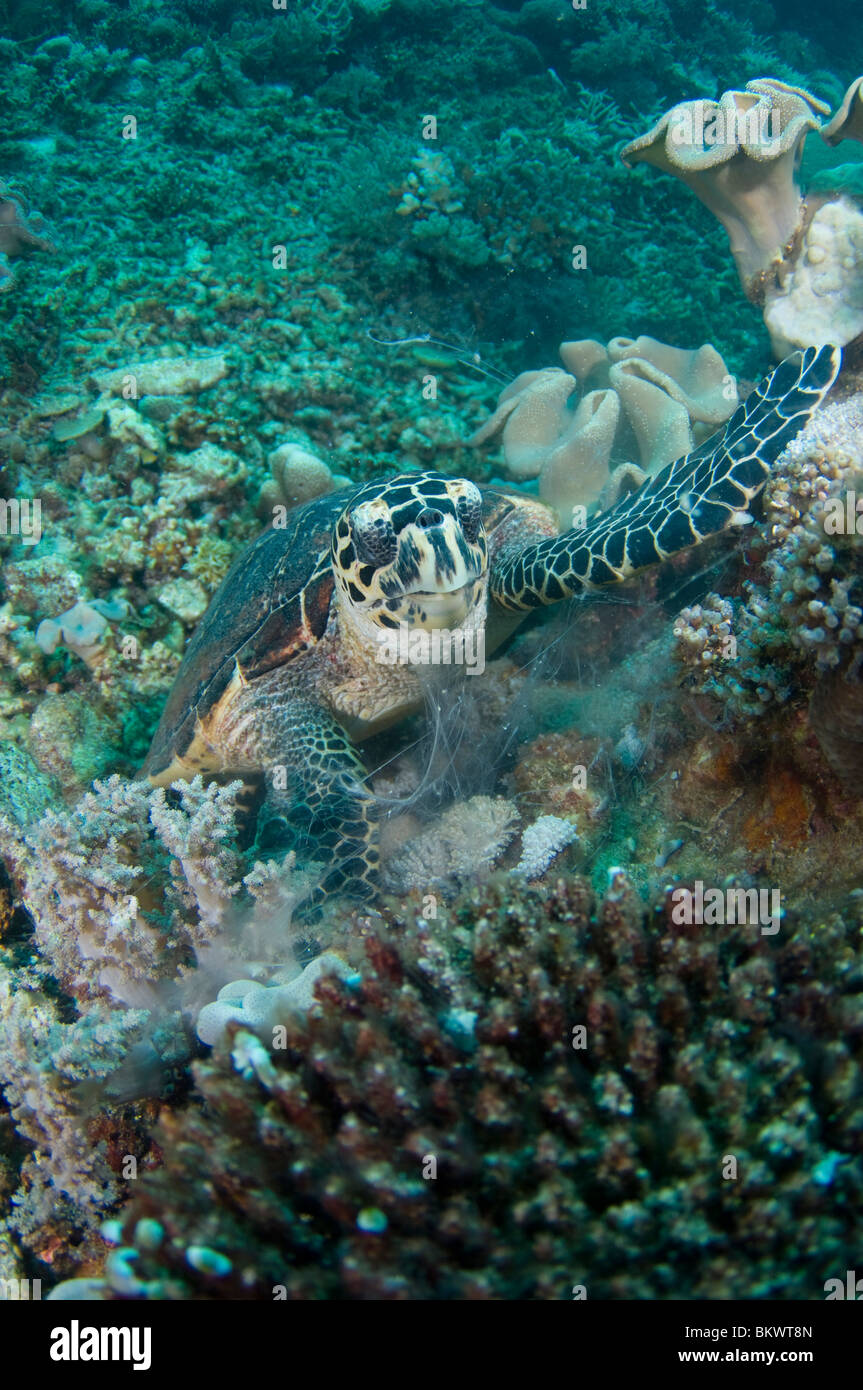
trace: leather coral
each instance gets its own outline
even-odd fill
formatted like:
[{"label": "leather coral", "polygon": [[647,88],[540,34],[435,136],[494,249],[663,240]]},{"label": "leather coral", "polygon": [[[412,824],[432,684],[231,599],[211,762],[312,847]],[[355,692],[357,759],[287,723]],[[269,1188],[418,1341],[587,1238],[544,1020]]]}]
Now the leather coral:
[{"label": "leather coral", "polygon": [[804,141],[816,129],[828,143],[863,138],[862,78],[851,86],[833,120],[824,125],[830,107],[802,89],[770,78],[748,82],[743,90],[724,92],[718,102],[701,99],[675,105],[654,127],[620,151],[627,168],[644,161],[680,178],[724,225],[743,286],[749,298],[761,304],[775,354],[779,359],[800,346],[849,343],[863,331],[863,210],[846,194],[803,196],[798,177]]},{"label": "leather coral", "polygon": [[616,337],[606,345],[592,339],[564,342],[559,349],[564,367],[522,373],[499,396],[496,410],[469,442],[476,445],[501,434],[506,470],[517,479],[539,478],[539,497],[555,510],[562,526],[574,525],[574,508],[590,511],[598,504],[603,507],[690,449],[732,414],[738,399],[734,380],[718,352],[707,343],[694,351],[672,347],[646,335],[635,339]]}]

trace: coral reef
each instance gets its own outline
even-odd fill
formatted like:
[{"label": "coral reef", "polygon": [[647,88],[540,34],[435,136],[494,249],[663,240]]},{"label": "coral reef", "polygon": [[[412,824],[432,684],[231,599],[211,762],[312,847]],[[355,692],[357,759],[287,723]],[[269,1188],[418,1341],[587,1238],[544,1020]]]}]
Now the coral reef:
[{"label": "coral reef", "polygon": [[777,702],[785,703],[810,688],[820,673],[855,666],[863,651],[863,591],[859,571],[860,533],[857,528],[856,489],[860,486],[863,449],[863,395],[858,391],[827,405],[782,454],[765,490],[765,524],[760,578],[746,581],[743,602],[709,596],[705,604],[682,612],[675,626],[679,660],[695,687],[718,697],[739,717],[760,716]]}]

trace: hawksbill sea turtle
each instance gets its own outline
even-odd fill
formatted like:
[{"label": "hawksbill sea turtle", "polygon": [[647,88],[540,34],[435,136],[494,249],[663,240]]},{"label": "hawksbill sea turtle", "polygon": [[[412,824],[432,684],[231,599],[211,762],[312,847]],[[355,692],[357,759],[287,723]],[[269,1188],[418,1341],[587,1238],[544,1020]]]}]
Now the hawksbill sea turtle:
[{"label": "hawksbill sea turtle", "polygon": [[190,641],[142,771],[158,786],[206,776],[265,777],[290,804],[307,812],[321,857],[329,865],[324,885],[363,896],[375,891],[378,809],[356,743],[422,707],[422,686],[415,667],[382,661],[382,642],[404,623],[410,632],[444,630],[450,641],[483,631],[487,653],[504,641],[528,612],[625,579],[748,519],[747,508],[764,487],[772,463],[809,420],[834,382],[841,364],[841,350],[828,345],[793,353],[756,387],[720,431],[587,524],[560,534],[553,514],[533,497],[433,472],[407,473],[332,493],[289,511],[284,528],[271,527],[238,556]]}]

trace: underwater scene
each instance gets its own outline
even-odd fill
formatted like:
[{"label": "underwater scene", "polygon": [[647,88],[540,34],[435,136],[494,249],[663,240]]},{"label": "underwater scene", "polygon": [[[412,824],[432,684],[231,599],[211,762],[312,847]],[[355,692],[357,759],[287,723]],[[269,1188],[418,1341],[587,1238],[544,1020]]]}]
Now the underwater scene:
[{"label": "underwater scene", "polygon": [[0,1299],[136,1304],[235,1301],[830,1301],[863,1299],[863,8],[829,0],[303,0],[0,0]]}]

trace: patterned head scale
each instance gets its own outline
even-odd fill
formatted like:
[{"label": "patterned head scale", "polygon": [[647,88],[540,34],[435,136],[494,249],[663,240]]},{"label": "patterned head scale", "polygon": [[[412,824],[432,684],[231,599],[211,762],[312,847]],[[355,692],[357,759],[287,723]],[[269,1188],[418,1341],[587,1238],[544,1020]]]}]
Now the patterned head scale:
[{"label": "patterned head scale", "polygon": [[436,472],[402,474],[385,482],[371,482],[357,492],[337,521],[333,531],[332,566],[341,603],[348,605],[355,618],[378,629],[394,629],[404,622],[417,629],[458,628],[485,612],[488,571],[487,543],[482,522],[482,499],[479,489],[469,480],[448,478]]}]

